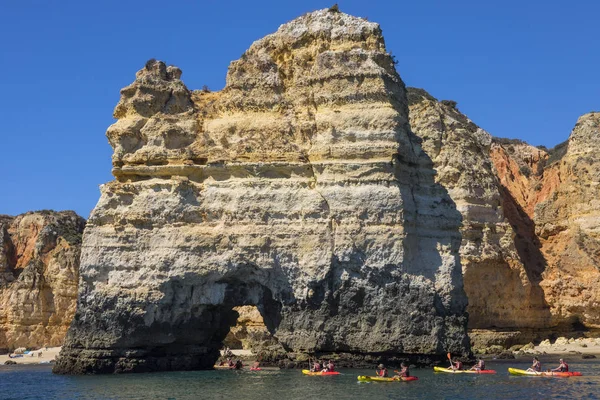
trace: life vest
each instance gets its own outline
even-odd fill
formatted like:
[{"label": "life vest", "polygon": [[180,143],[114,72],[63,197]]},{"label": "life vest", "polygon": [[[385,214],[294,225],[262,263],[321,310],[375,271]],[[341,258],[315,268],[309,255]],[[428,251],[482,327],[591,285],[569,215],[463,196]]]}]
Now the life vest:
[{"label": "life vest", "polygon": [[569,372],[569,367],[567,363],[563,361],[563,362],[561,366],[561,372]]},{"label": "life vest", "polygon": [[541,363],[538,361],[536,361],[533,366],[533,368],[536,372],[540,372],[541,370]]},{"label": "life vest", "polygon": [[386,377],[387,375],[387,370],[384,368],[378,371],[378,375],[381,377]]}]

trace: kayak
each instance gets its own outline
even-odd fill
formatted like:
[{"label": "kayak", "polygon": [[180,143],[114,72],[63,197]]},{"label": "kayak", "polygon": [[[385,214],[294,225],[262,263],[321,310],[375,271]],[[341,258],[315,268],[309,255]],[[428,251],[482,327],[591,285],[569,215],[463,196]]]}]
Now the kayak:
[{"label": "kayak", "polygon": [[331,372],[325,372],[321,371],[317,372],[313,372],[309,370],[303,369],[302,372],[304,375],[315,376],[323,376],[340,375],[340,372],[335,371]]},{"label": "kayak", "polygon": [[358,380],[362,382],[394,382],[409,381],[413,381],[418,380],[418,377],[390,377],[368,376],[358,376]]},{"label": "kayak", "polygon": [[263,370],[259,367],[253,368],[255,367],[251,367],[250,370],[251,371],[260,371]]},{"label": "kayak", "polygon": [[496,370],[450,370],[446,368],[440,367],[434,367],[434,372],[441,372],[459,374],[496,374]]},{"label": "kayak", "polygon": [[520,369],[512,368],[508,368],[508,372],[512,375],[525,376],[529,376],[558,377],[583,376],[580,372],[540,372],[528,371]]}]

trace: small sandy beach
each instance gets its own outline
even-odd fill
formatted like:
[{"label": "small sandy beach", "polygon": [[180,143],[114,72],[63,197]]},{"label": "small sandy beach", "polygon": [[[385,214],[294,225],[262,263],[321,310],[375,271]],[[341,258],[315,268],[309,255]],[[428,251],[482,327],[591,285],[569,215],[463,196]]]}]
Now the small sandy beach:
[{"label": "small sandy beach", "polygon": [[[61,347],[48,347],[48,349],[43,348],[40,350],[36,350],[29,354],[23,354],[23,357],[9,358],[8,354],[0,355],[0,365],[4,365],[7,360],[15,361],[18,364],[45,364],[55,359],[60,351]],[[41,350],[41,356],[38,356],[38,354]]]}]

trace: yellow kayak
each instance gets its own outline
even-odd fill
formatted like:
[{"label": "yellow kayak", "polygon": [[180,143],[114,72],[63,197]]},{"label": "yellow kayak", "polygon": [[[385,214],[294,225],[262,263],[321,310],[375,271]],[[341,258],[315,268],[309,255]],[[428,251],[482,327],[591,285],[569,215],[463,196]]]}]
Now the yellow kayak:
[{"label": "yellow kayak", "polygon": [[434,372],[442,372],[446,373],[463,374],[496,374],[496,370],[454,370],[441,367],[434,367]]},{"label": "yellow kayak", "polygon": [[411,381],[418,380],[418,377],[389,377],[369,376],[358,376],[358,380],[362,382],[394,382]]},{"label": "yellow kayak", "polygon": [[583,375],[579,372],[536,372],[513,368],[508,368],[508,372],[512,375],[525,376],[549,376],[562,377],[579,376]]}]

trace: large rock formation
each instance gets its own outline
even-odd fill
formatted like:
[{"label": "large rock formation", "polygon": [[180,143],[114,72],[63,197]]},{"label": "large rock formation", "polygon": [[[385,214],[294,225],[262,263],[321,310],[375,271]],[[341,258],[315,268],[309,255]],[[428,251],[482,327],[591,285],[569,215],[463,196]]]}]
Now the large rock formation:
[{"label": "large rock formation", "polygon": [[180,79],[181,70],[152,60],[137,74],[135,82],[124,89],[114,114],[118,121],[106,132],[113,149],[114,180],[101,188],[102,195],[88,222],[84,236],[78,309],[55,370],[61,373],[119,372],[210,368],[217,357],[219,347],[237,316],[236,305],[257,305],[269,330],[286,350],[297,352],[344,352],[356,354],[414,356],[469,352],[460,260],[460,215],[444,189],[434,182],[431,161],[420,149],[417,138],[409,131],[406,93],[377,24],[331,10],[320,10],[281,26],[278,31],[254,43],[229,69],[226,87],[219,93],[190,92]]},{"label": "large rock formation", "polygon": [[9,350],[19,347],[57,346],[62,344],[64,338],[75,311],[78,280],[78,272],[81,238],[85,223],[84,219],[70,211],[59,212],[47,211],[31,212],[14,217],[0,215],[0,310],[0,348]]}]

